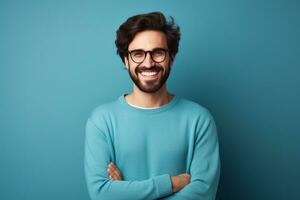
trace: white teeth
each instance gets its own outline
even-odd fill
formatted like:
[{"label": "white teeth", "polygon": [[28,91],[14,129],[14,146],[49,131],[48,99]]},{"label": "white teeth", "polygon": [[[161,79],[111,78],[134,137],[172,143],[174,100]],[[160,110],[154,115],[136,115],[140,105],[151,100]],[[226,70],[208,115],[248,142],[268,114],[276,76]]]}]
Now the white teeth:
[{"label": "white teeth", "polygon": [[158,74],[158,72],[141,72],[142,75],[147,76],[152,76]]}]

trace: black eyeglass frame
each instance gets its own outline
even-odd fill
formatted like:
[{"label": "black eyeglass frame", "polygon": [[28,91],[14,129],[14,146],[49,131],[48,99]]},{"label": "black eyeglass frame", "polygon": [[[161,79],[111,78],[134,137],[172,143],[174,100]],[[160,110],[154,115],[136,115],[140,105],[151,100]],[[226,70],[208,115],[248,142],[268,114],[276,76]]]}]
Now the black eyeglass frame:
[{"label": "black eyeglass frame", "polygon": [[[139,64],[145,61],[146,57],[147,57],[147,53],[149,53],[151,58],[155,63],[159,63],[164,62],[167,56],[167,53],[169,53],[169,49],[163,48],[156,48],[150,51],[145,51],[142,49],[136,49],[129,51],[126,52],[129,54],[129,55],[132,61],[138,64]],[[165,55],[163,60],[158,62],[153,59],[153,52],[157,51],[155,50],[160,50],[164,51]],[[137,52],[138,51],[142,51],[144,53],[144,57],[142,61],[138,62],[137,62],[133,59],[132,54],[133,52]]]}]

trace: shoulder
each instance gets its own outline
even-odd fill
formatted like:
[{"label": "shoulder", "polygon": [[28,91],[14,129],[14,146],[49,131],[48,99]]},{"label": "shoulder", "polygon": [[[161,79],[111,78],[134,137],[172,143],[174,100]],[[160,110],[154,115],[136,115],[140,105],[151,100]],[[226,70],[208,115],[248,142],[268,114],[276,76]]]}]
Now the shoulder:
[{"label": "shoulder", "polygon": [[213,118],[210,112],[206,107],[195,101],[186,98],[182,98],[181,96],[180,101],[180,105],[184,111],[186,113],[194,117],[199,117],[208,119],[212,119]]},{"label": "shoulder", "polygon": [[89,119],[93,121],[94,122],[98,122],[96,121],[102,120],[110,116],[113,111],[116,107],[116,101],[108,101],[110,102],[105,102],[101,104],[100,104],[91,110],[89,115]]},{"label": "shoulder", "polygon": [[216,123],[209,109],[197,102],[190,100],[186,99],[182,99],[182,104],[184,104],[185,110],[186,115],[190,123],[195,125],[195,129],[198,135],[198,132],[201,136],[203,134],[210,135],[215,135],[217,132]]}]

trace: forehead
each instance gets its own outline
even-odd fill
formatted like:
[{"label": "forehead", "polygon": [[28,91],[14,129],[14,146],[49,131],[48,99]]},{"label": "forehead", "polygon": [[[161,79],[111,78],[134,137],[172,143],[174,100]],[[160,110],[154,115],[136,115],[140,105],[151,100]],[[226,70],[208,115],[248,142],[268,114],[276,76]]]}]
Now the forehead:
[{"label": "forehead", "polygon": [[151,50],[155,48],[167,48],[167,44],[166,35],[162,32],[161,31],[147,30],[148,31],[143,31],[136,34],[131,43],[129,44],[128,49],[128,50],[139,49],[147,50]]}]

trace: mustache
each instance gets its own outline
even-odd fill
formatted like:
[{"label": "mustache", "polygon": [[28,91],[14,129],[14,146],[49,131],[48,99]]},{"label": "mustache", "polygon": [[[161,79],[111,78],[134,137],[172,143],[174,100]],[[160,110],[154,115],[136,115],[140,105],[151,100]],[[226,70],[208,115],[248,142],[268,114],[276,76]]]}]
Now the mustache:
[{"label": "mustache", "polygon": [[136,73],[139,73],[145,71],[154,71],[158,72],[163,70],[164,69],[160,66],[151,66],[150,68],[148,67],[138,67],[135,69]]}]

